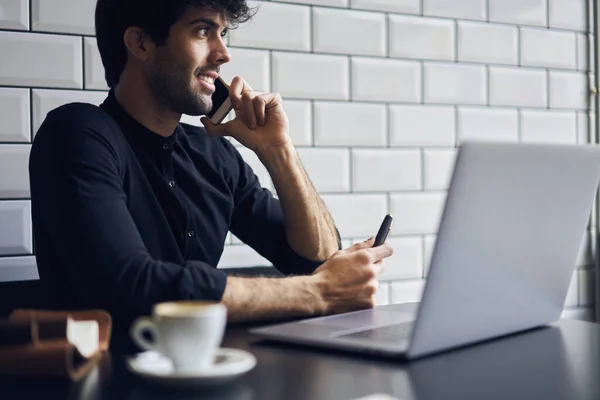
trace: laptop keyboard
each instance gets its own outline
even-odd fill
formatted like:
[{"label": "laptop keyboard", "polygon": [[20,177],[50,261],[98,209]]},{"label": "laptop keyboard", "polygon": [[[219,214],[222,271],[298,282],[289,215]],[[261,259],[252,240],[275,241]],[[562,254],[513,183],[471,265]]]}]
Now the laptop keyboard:
[{"label": "laptop keyboard", "polygon": [[397,324],[351,333],[337,336],[341,338],[360,339],[365,339],[379,341],[396,342],[409,339],[410,334],[413,322],[406,322]]}]

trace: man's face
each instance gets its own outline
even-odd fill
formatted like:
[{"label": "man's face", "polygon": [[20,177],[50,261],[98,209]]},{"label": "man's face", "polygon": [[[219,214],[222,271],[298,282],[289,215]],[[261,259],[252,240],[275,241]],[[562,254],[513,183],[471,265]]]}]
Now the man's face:
[{"label": "man's face", "polygon": [[174,112],[191,115],[204,115],[212,108],[211,96],[214,91],[214,81],[222,65],[230,60],[230,56],[223,40],[226,32],[221,14],[191,7],[172,27],[168,38],[164,46],[158,47],[155,56],[151,61],[146,71],[146,77],[151,93],[158,103]]}]

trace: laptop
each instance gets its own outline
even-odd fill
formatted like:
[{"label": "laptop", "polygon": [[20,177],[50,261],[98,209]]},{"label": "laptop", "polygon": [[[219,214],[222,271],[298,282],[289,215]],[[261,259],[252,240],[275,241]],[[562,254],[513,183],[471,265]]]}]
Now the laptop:
[{"label": "laptop", "polygon": [[285,342],[363,353],[412,359],[539,327],[558,320],[561,314],[600,179],[600,147],[591,145],[570,145],[465,141],[459,147],[429,266],[429,271],[420,302],[388,305],[341,314],[310,318],[254,328],[249,331],[262,338]]}]

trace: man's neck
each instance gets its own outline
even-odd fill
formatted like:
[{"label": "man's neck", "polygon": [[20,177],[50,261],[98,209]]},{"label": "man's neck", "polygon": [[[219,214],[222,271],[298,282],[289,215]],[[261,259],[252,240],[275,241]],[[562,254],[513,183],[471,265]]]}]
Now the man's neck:
[{"label": "man's neck", "polygon": [[181,118],[181,114],[175,113],[160,106],[152,96],[146,86],[135,79],[122,79],[127,78],[124,73],[114,91],[117,100],[127,113],[147,128],[160,135],[166,137],[170,136],[175,130]]}]

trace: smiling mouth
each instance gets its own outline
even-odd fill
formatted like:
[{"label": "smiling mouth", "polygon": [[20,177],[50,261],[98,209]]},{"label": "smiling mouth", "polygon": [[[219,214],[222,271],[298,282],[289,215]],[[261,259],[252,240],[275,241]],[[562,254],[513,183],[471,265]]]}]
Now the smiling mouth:
[{"label": "smiling mouth", "polygon": [[207,76],[201,75],[199,77],[200,80],[213,84],[214,84],[215,79],[212,78]]}]

